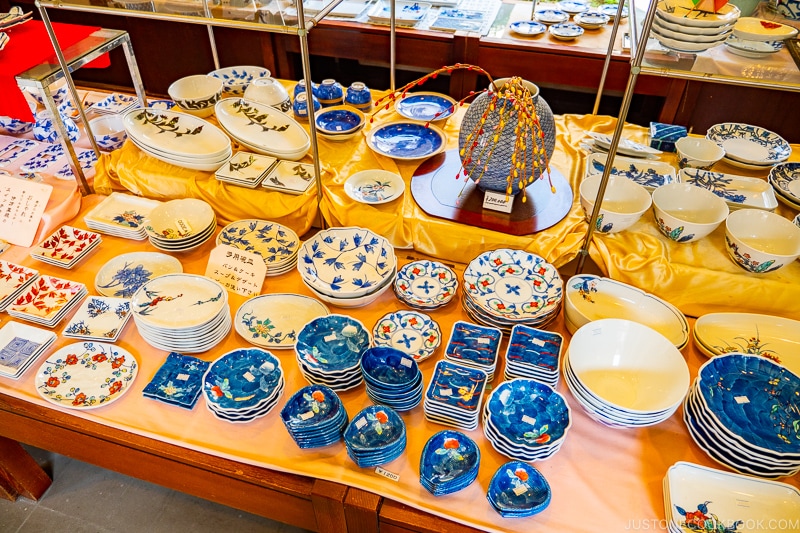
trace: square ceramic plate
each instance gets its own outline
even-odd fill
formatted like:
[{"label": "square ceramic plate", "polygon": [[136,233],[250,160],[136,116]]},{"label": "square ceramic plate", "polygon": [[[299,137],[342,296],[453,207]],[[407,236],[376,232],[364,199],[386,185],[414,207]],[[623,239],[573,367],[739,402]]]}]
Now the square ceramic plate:
[{"label": "square ceramic plate", "polygon": [[277,161],[275,157],[256,154],[248,152],[237,152],[233,157],[226,162],[216,171],[215,175],[218,180],[256,186]]},{"label": "square ceramic plate", "polygon": [[82,258],[101,241],[99,234],[65,225],[58,229],[34,248],[31,252],[31,256],[35,259],[69,268]]},{"label": "square ceramic plate", "polygon": [[9,377],[18,377],[32,362],[38,356],[56,339],[56,333],[14,321],[10,321],[0,329],[0,373]]},{"label": "square ceramic plate", "polygon": [[261,186],[268,189],[272,189],[293,194],[303,194],[315,181],[315,174],[313,165],[300,163],[293,161],[280,161],[272,169],[264,180],[262,181]]},{"label": "square ceramic plate", "polygon": [[81,306],[64,329],[63,336],[91,340],[101,340],[109,342],[113,342],[117,340],[130,317],[130,303],[128,299],[97,296],[90,296]]},{"label": "square ceramic plate", "polygon": [[97,225],[105,225],[125,230],[143,230],[145,221],[153,209],[162,203],[161,202],[144,198],[129,194],[114,192],[84,216],[84,220],[87,224],[91,222]]},{"label": "square ceramic plate", "polygon": [[194,357],[172,352],[168,356],[153,378],[143,389],[143,396],[188,409],[192,409],[202,391],[202,384],[203,376],[210,365],[210,363]]}]

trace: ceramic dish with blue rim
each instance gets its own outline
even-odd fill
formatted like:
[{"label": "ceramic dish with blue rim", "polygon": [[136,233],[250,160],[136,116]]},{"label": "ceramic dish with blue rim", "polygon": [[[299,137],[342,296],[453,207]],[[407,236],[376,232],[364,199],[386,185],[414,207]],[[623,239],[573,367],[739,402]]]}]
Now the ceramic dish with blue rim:
[{"label": "ceramic dish with blue rim", "polygon": [[453,325],[445,353],[445,358],[457,363],[480,368],[492,368],[496,365],[503,332],[496,328],[478,325],[462,321],[456,321]]},{"label": "ceramic dish with blue rim", "polygon": [[559,5],[562,10],[571,15],[574,15],[586,12],[590,9],[588,3],[581,1],[577,1],[569,0],[565,1],[559,2]]},{"label": "ceramic dish with blue rim", "polygon": [[779,205],[775,192],[768,182],[762,179],[691,168],[685,168],[680,170],[678,175],[679,181],[692,184],[709,190],[725,200],[731,210],[747,207],[772,211]]},{"label": "ceramic dish with blue rim", "polygon": [[438,93],[428,92],[416,92],[412,93],[407,93],[395,102],[395,111],[406,119],[426,122],[430,121],[435,123],[446,120],[455,112],[457,104],[453,99],[446,95]]},{"label": "ceramic dish with blue rim", "polygon": [[399,174],[381,169],[368,169],[357,172],[350,176],[344,184],[345,193],[354,200],[361,203],[376,205],[390,202],[402,196],[405,190],[405,182]]},{"label": "ceramic dish with blue rim", "polygon": [[203,376],[210,365],[210,363],[194,357],[181,354],[174,352],[170,352],[164,362],[151,380],[144,388],[142,394],[146,397],[191,410],[202,392]]},{"label": "ceramic dish with blue rim", "polygon": [[562,23],[570,19],[570,15],[559,9],[542,9],[535,12],[534,16],[535,20],[546,25]]},{"label": "ceramic dish with blue rim", "polygon": [[546,25],[536,21],[527,21],[523,20],[514,22],[509,25],[509,29],[514,33],[527,36],[534,36],[542,34],[548,30]]},{"label": "ceramic dish with blue rim", "polygon": [[416,122],[393,122],[377,126],[368,133],[367,140],[368,146],[377,153],[398,160],[408,160],[412,161],[427,158],[442,152],[445,148],[446,140],[444,132],[432,124],[423,124]]},{"label": "ceramic dish with blue rim", "polygon": [[299,239],[296,233],[290,228],[281,224],[269,221],[257,219],[247,219],[233,222],[222,229],[218,235],[216,241],[217,245],[224,244],[239,249],[252,252],[262,256],[267,267],[277,267],[294,258],[298,252],[299,246]]},{"label": "ceramic dish with blue rim", "polygon": [[471,261],[465,270],[463,277],[464,294],[490,316],[517,321],[534,320],[556,310],[561,303],[563,295],[563,281],[554,266],[538,255],[521,250],[509,249],[498,249],[483,253]]},{"label": "ceramic dish with blue rim", "polygon": [[423,448],[420,460],[420,484],[435,496],[454,493],[470,485],[477,477],[480,461],[480,451],[475,442],[462,432],[451,430],[443,430],[430,437]]},{"label": "ceramic dish with blue rim", "polygon": [[394,2],[394,6],[387,1],[378,1],[368,13],[368,18],[373,22],[389,23],[392,16],[392,7],[394,7],[394,14],[396,22],[402,24],[409,24],[416,23],[422,20],[431,8],[431,4],[423,2],[400,1]]},{"label": "ceramic dish with blue rim", "polygon": [[429,309],[435,309],[449,303],[457,293],[458,279],[456,273],[448,266],[437,261],[420,260],[405,264],[397,273],[393,287],[396,296],[406,304],[416,308]]},{"label": "ceramic dish with blue rim", "polygon": [[483,370],[465,367],[442,359],[436,364],[433,375],[426,392],[426,401],[428,400],[442,404],[457,412],[477,412],[484,394],[487,381],[486,374]]},{"label": "ceramic dish with blue rim", "polygon": [[208,402],[227,412],[248,411],[271,396],[282,379],[283,373],[280,362],[272,353],[259,348],[242,348],[224,354],[212,363],[203,378],[203,388]]},{"label": "ceramic dish with blue rim", "polygon": [[562,23],[551,25],[548,30],[553,37],[560,40],[571,41],[584,34],[584,28],[575,23],[567,22]]},{"label": "ceramic dish with blue rim", "polygon": [[547,481],[541,473],[532,466],[520,461],[512,461],[501,466],[492,477],[487,493],[487,497],[493,508],[503,517],[525,517],[532,516],[544,510],[549,504],[551,500],[551,490]]},{"label": "ceramic dish with blue rim", "polygon": [[[675,167],[667,163],[654,160],[631,159],[618,156],[613,159],[611,174],[623,176],[643,186],[651,192],[657,187],[678,181],[677,180]],[[608,157],[608,153],[591,153],[587,159],[586,175],[603,174]]]},{"label": "ceramic dish with blue rim", "polygon": [[560,334],[531,327],[520,324],[513,327],[506,351],[506,366],[530,367],[548,373],[558,374],[563,343],[563,338]]},{"label": "ceramic dish with blue rim", "polygon": [[330,314],[329,310],[324,304],[313,298],[307,296],[294,294],[267,294],[254,297],[243,303],[237,311],[234,320],[234,326],[237,333],[252,344],[268,348],[283,349],[293,348],[300,330],[313,319]]},{"label": "ceramic dish with blue rim", "polygon": [[[600,12],[605,14],[612,18],[616,18],[619,10],[619,4],[604,4],[598,8]],[[627,18],[629,15],[629,10],[627,6],[622,6],[621,18]]]},{"label": "ceramic dish with blue rim", "polygon": [[597,11],[587,11],[576,14],[573,18],[574,22],[576,23],[584,29],[593,30],[599,29],[605,26],[610,21],[611,17],[604,13]]},{"label": "ceramic dish with blue rim", "polygon": [[299,332],[295,349],[300,359],[310,368],[323,374],[342,373],[358,367],[363,353],[370,345],[370,334],[361,322],[354,318],[344,315],[332,314],[314,319],[303,327]]},{"label": "ceramic dish with blue rim", "polygon": [[756,165],[770,165],[782,162],[788,159],[792,151],[791,145],[779,135],[767,129],[743,123],[720,123],[710,127],[706,133],[706,137],[720,145],[725,151],[728,158],[742,163]]},{"label": "ceramic dish with blue rim", "polygon": [[441,343],[442,338],[439,326],[431,317],[421,312],[400,310],[385,315],[377,321],[373,329],[373,339],[376,346],[385,346],[397,348],[410,356],[415,360],[419,362],[431,356]]},{"label": "ceramic dish with blue rim", "polygon": [[781,163],[772,167],[768,176],[768,180],[778,195],[786,198],[795,204],[800,205],[800,163],[796,162],[788,162],[786,163]]},{"label": "ceramic dish with blue rim", "polygon": [[365,116],[360,110],[348,105],[342,105],[324,108],[315,114],[315,123],[319,131],[329,136],[344,135],[352,134],[362,128],[365,124]]},{"label": "ceramic dish with blue rim", "polygon": [[352,418],[343,435],[348,455],[359,467],[370,467],[390,462],[400,456],[405,449],[407,437],[405,424],[398,414],[388,406],[373,405],[365,408]]}]

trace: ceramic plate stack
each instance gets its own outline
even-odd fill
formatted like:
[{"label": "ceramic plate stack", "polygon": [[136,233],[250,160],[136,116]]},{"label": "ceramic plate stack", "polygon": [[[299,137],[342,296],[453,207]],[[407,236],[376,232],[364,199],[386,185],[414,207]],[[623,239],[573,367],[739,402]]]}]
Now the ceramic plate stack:
[{"label": "ceramic plate stack", "polygon": [[481,370],[486,373],[489,383],[493,380],[498,358],[499,350],[502,339],[502,332],[496,328],[481,326],[461,321],[456,321],[453,326],[448,344],[445,351],[445,359],[460,365]]},{"label": "ceramic plate stack", "polygon": [[271,349],[289,349],[294,347],[298,333],[307,323],[316,318],[330,314],[328,308],[316,299],[302,295],[281,293],[261,295],[251,298],[241,305],[237,311],[234,320],[234,325],[236,332],[249,342],[255,345]]},{"label": "ceramic plate stack", "polygon": [[426,420],[436,423],[468,430],[473,430],[477,428],[479,419],[479,407],[487,385],[486,373],[481,370],[461,366],[445,360],[436,363],[432,378],[426,390],[423,403]]},{"label": "ceramic plate stack", "polygon": [[377,466],[390,462],[400,456],[405,449],[407,440],[405,424],[398,414],[390,408],[385,406],[374,405],[364,409],[354,416],[344,432],[344,440],[348,455],[360,468]]},{"label": "ceramic plate stack", "polygon": [[217,345],[231,329],[232,322],[228,302],[227,292],[221,284],[203,276],[179,273],[160,276],[142,285],[134,294],[131,301],[131,307],[134,321],[143,339],[156,348],[170,352],[189,353],[203,352]]},{"label": "ceramic plate stack", "polygon": [[701,367],[684,404],[684,420],[692,438],[712,459],[741,473],[770,478],[796,475],[800,469],[800,435],[796,429],[800,424],[800,416],[796,403],[800,387],[800,378],[782,366],[764,357],[737,353],[715,356]]},{"label": "ceramic plate stack", "polygon": [[786,161],[792,153],[791,145],[779,135],[763,128],[741,123],[720,123],[710,127],[705,136],[725,149],[725,155],[723,161],[738,167],[754,170],[766,170],[776,164]]},{"label": "ceramic plate stack", "polygon": [[393,283],[393,290],[398,299],[410,307],[421,310],[434,310],[448,304],[454,297],[457,291],[458,279],[456,273],[449,267],[437,261],[419,260],[407,264],[400,268]]},{"label": "ceramic plate stack", "polygon": [[739,8],[732,4],[725,4],[715,14],[698,10],[691,0],[661,0],[658,5],[652,27],[652,34],[664,47],[683,52],[701,52],[725,42],[726,38],[732,33],[734,24],[741,14]]},{"label": "ceramic plate stack", "polygon": [[776,164],[770,171],[768,178],[769,182],[776,194],[776,198],[788,206],[800,212],[800,163],[794,162]]},{"label": "ceramic plate stack", "polygon": [[32,258],[64,268],[70,269],[87,256],[102,240],[99,234],[64,225],[33,248],[30,254]]},{"label": "ceramic plate stack", "polygon": [[516,378],[530,378],[555,388],[559,382],[561,353],[563,342],[563,338],[560,334],[528,327],[523,325],[518,325],[513,327],[506,351],[504,379],[509,380]]},{"label": "ceramic plate stack", "polygon": [[212,237],[216,228],[216,217],[215,213],[209,204],[203,200],[188,198],[172,200],[164,203],[151,210],[149,222],[145,227],[150,243],[159,250],[170,252],[179,252],[188,251],[200,246]]},{"label": "ceramic plate stack", "polygon": [[188,114],[172,110],[150,109],[136,109],[128,110],[123,116],[124,126],[129,139],[140,149],[150,156],[171,164],[194,170],[207,171],[215,171],[233,154],[230,139],[222,130],[204,119]]},{"label": "ceramic plate stack", "polygon": [[389,406],[397,411],[407,411],[417,406],[422,399],[423,391],[423,383],[422,374],[413,358],[401,351],[391,347],[378,346],[367,349],[361,358],[360,364],[366,385],[367,396],[376,404]]},{"label": "ceramic plate stack", "polygon": [[297,267],[304,283],[317,297],[326,302],[341,307],[356,307],[366,305],[376,299],[391,286],[396,273],[397,265],[393,247],[387,239],[367,229],[355,227],[343,227],[319,231],[315,236],[303,243],[300,249]]},{"label": "ceramic plate stack", "polygon": [[536,468],[523,462],[517,461],[512,461],[501,466],[491,479],[487,493],[487,497],[491,505],[502,517],[509,518],[527,517],[535,515],[545,509],[551,501],[551,489],[545,478]]},{"label": "ceramic plate stack", "polygon": [[277,223],[264,220],[249,219],[234,222],[222,229],[216,240],[217,245],[223,244],[261,255],[267,267],[267,276],[273,276],[283,274],[296,268],[299,246],[299,239],[297,235],[291,228]]},{"label": "ceramic plate stack", "polygon": [[0,312],[17,299],[17,296],[21,293],[38,278],[39,274],[37,270],[0,259]]},{"label": "ceramic plate stack", "polygon": [[545,460],[560,450],[571,424],[571,413],[564,397],[549,386],[530,379],[519,378],[509,381],[503,382],[490,393],[484,406],[483,415],[483,431],[488,440],[497,451],[511,458],[526,461]]},{"label": "ceramic plate stack", "polygon": [[474,441],[460,431],[444,430],[433,435],[426,443],[421,455],[420,464],[420,484],[436,497],[456,492],[470,485],[477,477],[480,461],[480,450]]},{"label": "ceramic plate stack", "polygon": [[172,405],[191,410],[194,406],[203,390],[203,377],[211,363],[192,356],[171,352],[151,380],[144,388],[142,392],[143,396]]},{"label": "ceramic plate stack", "polygon": [[245,423],[264,416],[274,408],[283,392],[285,381],[280,362],[272,353],[258,348],[245,348],[231,351],[212,362],[203,378],[203,389],[206,406],[217,418],[236,423]]},{"label": "ceramic plate stack", "polygon": [[482,254],[471,261],[464,272],[462,304],[469,317],[476,322],[509,332],[516,323],[538,328],[548,323],[556,317],[560,309],[563,295],[563,282],[555,267],[537,255],[520,250],[508,249],[497,249]]},{"label": "ceramic plate stack", "polygon": [[227,98],[215,103],[215,113],[220,126],[236,141],[246,148],[257,153],[282,159],[295,161],[303,158],[311,147],[310,137],[304,128],[293,118],[270,106],[241,98]]},{"label": "ceramic plate stack", "polygon": [[437,323],[427,315],[416,311],[408,311],[400,310],[383,316],[375,325],[373,329],[373,340],[375,345],[393,347],[412,357],[415,361],[419,362],[431,356],[441,343],[441,332]]},{"label": "ceramic plate stack", "polygon": [[289,434],[301,449],[324,447],[339,441],[349,421],[347,412],[335,391],[323,385],[310,385],[299,390],[287,401],[281,412],[281,418]]},{"label": "ceramic plate stack", "polygon": [[12,321],[8,321],[0,330],[0,376],[18,379],[29,367],[55,340],[57,335],[53,332],[32,326]]},{"label": "ceramic plate stack", "polygon": [[146,221],[154,208],[161,204],[161,202],[123,193],[114,192],[84,216],[84,221],[89,229],[106,234],[134,240],[143,240],[147,238],[145,227]]},{"label": "ceramic plate stack", "polygon": [[361,357],[370,345],[370,334],[360,321],[347,316],[333,314],[313,319],[300,330],[295,347],[296,358],[301,372],[310,383],[326,385],[339,392],[351,389],[359,385],[363,380],[360,364]]},{"label": "ceramic plate stack", "polygon": [[55,327],[88,293],[84,284],[50,276],[40,276],[32,283],[27,286],[5,310],[11,316],[48,327]]},{"label": "ceramic plate stack", "polygon": [[86,111],[92,111],[101,115],[106,115],[121,114],[138,107],[138,98],[132,95],[127,95],[119,93],[113,93],[90,106]]}]

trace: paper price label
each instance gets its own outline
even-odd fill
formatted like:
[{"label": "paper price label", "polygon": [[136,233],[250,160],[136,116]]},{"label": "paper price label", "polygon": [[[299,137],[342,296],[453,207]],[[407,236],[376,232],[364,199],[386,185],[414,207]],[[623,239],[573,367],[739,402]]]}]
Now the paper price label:
[{"label": "paper price label", "polygon": [[735,396],[734,399],[735,400],[737,404],[745,404],[750,403],[748,397],[746,396]]},{"label": "paper price label", "polygon": [[523,483],[519,485],[512,489],[512,491],[516,496],[520,496],[528,491],[530,487],[525,483]]},{"label": "paper price label", "polygon": [[190,235],[192,230],[187,220],[182,218],[175,219],[175,227],[176,225],[178,235],[182,237]]},{"label": "paper price label", "polygon": [[376,473],[398,483],[400,479],[400,475],[388,471],[378,466],[375,470]]},{"label": "paper price label", "polygon": [[535,339],[531,339],[532,344],[536,345],[537,346],[542,347],[546,344],[544,340],[533,338]]},{"label": "paper price label", "polygon": [[336,336],[335,332],[324,337],[324,340],[327,342],[331,342],[337,340],[337,334]]},{"label": "paper price label", "polygon": [[410,368],[412,367],[412,360],[407,358],[403,358],[400,363],[403,366]]},{"label": "paper price label", "polygon": [[262,257],[252,252],[238,249],[224,244],[215,247],[210,254],[205,275],[221,284],[229,291],[248,297],[260,294],[266,276],[267,268]]},{"label": "paper price label", "polygon": [[483,344],[485,345],[490,343],[492,341],[488,338],[482,337],[477,339],[478,344]]},{"label": "paper price label", "polygon": [[440,389],[439,392],[441,396],[447,397],[452,396],[452,389],[448,388],[446,389]]},{"label": "paper price label", "polygon": [[485,209],[489,209],[506,213],[510,213],[512,211],[514,196],[508,196],[503,193],[498,193],[491,191],[486,191],[484,196],[483,207]]},{"label": "paper price label", "polygon": [[531,425],[535,425],[536,423],[536,419],[531,417],[527,415],[523,415],[521,419],[523,423],[524,422]]},{"label": "paper price label", "polygon": [[247,381],[251,383],[255,381],[255,376],[253,376],[253,374],[248,371],[243,374],[243,378],[247,380]]},{"label": "paper price label", "polygon": [[314,416],[314,412],[312,411],[308,411],[308,412],[298,415],[299,418],[304,421],[309,419],[313,417]]},{"label": "paper price label", "polygon": [[176,379],[180,381],[185,381],[189,379],[189,374],[183,373],[176,375]]},{"label": "paper price label", "polygon": [[363,417],[362,417],[355,422],[356,428],[360,430],[361,429],[367,424],[367,420]]}]

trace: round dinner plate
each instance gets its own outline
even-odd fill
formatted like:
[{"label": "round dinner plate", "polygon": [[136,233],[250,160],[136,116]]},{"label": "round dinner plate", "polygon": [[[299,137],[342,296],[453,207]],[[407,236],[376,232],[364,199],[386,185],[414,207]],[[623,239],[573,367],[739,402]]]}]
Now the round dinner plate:
[{"label": "round dinner plate", "polygon": [[371,149],[380,154],[398,160],[416,160],[430,157],[444,150],[445,144],[445,136],[442,130],[431,124],[427,125],[415,122],[393,122],[381,125],[370,131],[366,141]]},{"label": "round dinner plate", "polygon": [[330,314],[329,310],[324,304],[313,298],[306,296],[294,294],[266,294],[249,299],[240,306],[236,313],[234,320],[234,326],[237,333],[253,345],[269,348],[281,349],[294,347],[297,335],[304,325],[316,318]]},{"label": "round dinner plate", "polygon": [[401,176],[395,173],[380,169],[371,169],[357,172],[348,178],[344,185],[345,192],[349,197],[358,202],[368,204],[381,204],[393,201],[401,196],[405,189],[405,184]]},{"label": "round dinner plate", "polygon": [[513,32],[521,35],[532,36],[539,35],[547,31],[547,26],[537,21],[517,21],[509,24],[509,29]]},{"label": "round dinner plate", "polygon": [[792,150],[790,144],[779,135],[766,129],[756,126],[740,123],[720,123],[710,127],[705,136],[723,147],[726,152],[726,159],[745,164],[760,166],[767,166],[782,162],[790,157]]},{"label": "round dinner plate", "polygon": [[133,252],[117,256],[103,265],[97,273],[95,279],[95,288],[101,296],[130,298],[141,285],[161,275],[173,273],[181,273],[183,269],[180,261],[169,255],[157,252]]},{"label": "round dinner plate", "polygon": [[406,119],[426,122],[444,120],[455,112],[457,104],[453,99],[448,96],[442,94],[429,92],[418,92],[414,93],[408,93],[397,101],[395,105],[395,110]]}]

